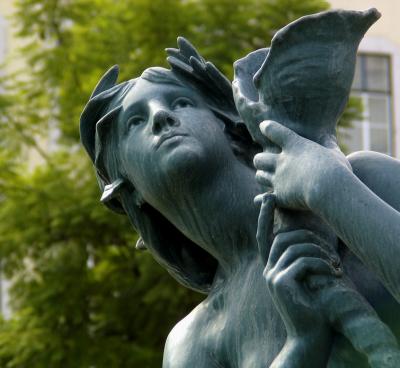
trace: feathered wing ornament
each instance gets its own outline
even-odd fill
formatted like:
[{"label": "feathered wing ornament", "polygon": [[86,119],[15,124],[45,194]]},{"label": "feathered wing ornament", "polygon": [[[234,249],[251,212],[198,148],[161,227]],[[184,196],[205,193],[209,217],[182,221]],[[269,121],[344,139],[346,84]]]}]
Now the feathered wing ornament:
[{"label": "feathered wing ornament", "polygon": [[82,113],[80,119],[80,133],[81,141],[88,154],[96,168],[97,181],[102,192],[102,202],[108,207],[114,211],[121,214],[125,213],[120,202],[115,198],[119,189],[124,184],[119,179],[113,183],[108,176],[107,172],[104,167],[102,157],[104,153],[101,146],[104,139],[100,139],[106,134],[109,127],[118,112],[118,108],[111,109],[111,111],[107,111],[115,98],[127,84],[129,82],[125,82],[118,85],[117,81],[119,73],[119,68],[116,64],[108,70],[102,77],[94,89],[87,104]]},{"label": "feathered wing ornament", "polygon": [[112,67],[105,73],[96,86],[93,91],[88,102],[83,111],[80,118],[80,131],[81,141],[93,162],[95,161],[95,147],[96,125],[102,114],[104,107],[107,103],[107,101],[111,101],[114,96],[114,94],[112,89],[116,84],[119,72],[119,67],[116,65]]},{"label": "feathered wing ornament", "polygon": [[213,106],[218,113],[232,121],[236,122],[240,120],[239,116],[237,113],[233,97],[231,82],[210,62],[205,60],[197,51],[191,43],[182,37],[178,37],[177,43],[179,48],[167,48],[167,60],[171,67],[171,70],[181,78],[188,81],[188,83],[193,85],[200,91],[202,91],[205,98],[209,97],[208,103]]},{"label": "feathered wing ornament", "polygon": [[241,158],[244,163],[252,165],[252,156],[259,152],[261,148],[251,137],[248,131],[236,109],[231,83],[211,62],[207,61],[202,57],[191,43],[181,36],[177,39],[178,49],[172,48],[165,49],[168,55],[167,60],[171,67],[171,71],[190,86],[200,93],[202,97],[216,116],[224,121],[224,128],[225,132],[231,139],[233,148],[236,156]]}]

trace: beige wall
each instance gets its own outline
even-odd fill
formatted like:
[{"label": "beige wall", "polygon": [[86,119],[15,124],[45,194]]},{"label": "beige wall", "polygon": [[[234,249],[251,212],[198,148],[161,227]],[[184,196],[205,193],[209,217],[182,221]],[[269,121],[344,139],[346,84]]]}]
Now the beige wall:
[{"label": "beige wall", "polygon": [[365,10],[372,7],[376,8],[381,12],[382,16],[380,20],[368,31],[368,35],[373,36],[384,37],[399,45],[400,45],[400,0],[331,0],[329,1],[333,8],[338,8],[356,10]]},{"label": "beige wall", "polygon": [[0,3],[0,13],[4,15],[5,14],[10,14],[12,12],[13,6],[13,1],[11,0],[2,0]]},{"label": "beige wall", "polygon": [[8,16],[12,14],[13,10],[13,0],[1,0],[0,3],[0,15],[4,16]]},{"label": "beige wall", "polygon": [[365,53],[390,55],[391,61],[392,97],[392,109],[393,123],[392,127],[393,133],[392,140],[394,148],[394,156],[400,159],[400,0],[330,0],[331,7],[352,10],[365,10],[372,7],[376,8],[381,12],[382,16],[368,31],[361,43],[359,50]]},{"label": "beige wall", "polygon": [[[15,70],[21,68],[23,65],[22,59],[15,52],[18,46],[22,46],[22,41],[14,36],[14,31],[12,26],[12,22],[10,18],[14,11],[14,6],[15,0],[0,0],[0,22],[6,22],[6,30],[4,35],[4,28],[0,26],[0,32],[3,32],[0,35],[0,42],[5,46],[6,54],[6,59],[8,62],[6,65],[6,71]],[[0,63],[2,58],[5,55],[0,55]]]},{"label": "beige wall", "polygon": [[[9,23],[8,19],[10,15],[11,15],[13,11],[12,0],[0,0],[0,13],[1,21],[6,21],[4,22]],[[11,32],[9,31],[9,27],[7,27],[7,30],[5,35],[6,37],[7,45],[8,50],[11,43]],[[1,34],[2,38],[4,37],[4,34]],[[4,28],[0,31],[4,32]]]},{"label": "beige wall", "polygon": [[[14,5],[17,0],[0,0],[0,22],[6,22],[6,31],[4,35],[4,27],[0,27],[0,63],[5,62],[0,71],[0,73],[11,73],[17,71],[24,70],[28,74],[19,74],[20,78],[26,78],[29,74],[29,65],[27,66],[23,58],[19,55],[18,50],[20,47],[24,45],[24,41],[14,35],[15,31],[14,22],[11,18],[15,9]],[[34,149],[28,153],[28,165],[32,168],[44,161],[39,154]],[[38,142],[42,147],[45,150],[49,149],[50,145],[49,140],[42,137],[38,138]],[[1,50],[5,46],[6,51],[5,55],[2,55]]]},{"label": "beige wall", "polygon": [[[391,139],[393,143],[394,149],[393,154],[400,159],[400,0],[328,0],[333,8],[337,8],[359,10],[364,10],[375,6],[382,14],[382,18],[375,23],[367,33],[366,37],[362,41],[359,48],[361,52],[370,53],[379,53],[391,56],[392,100],[392,110],[393,122],[392,127],[393,135]],[[5,18],[8,23],[6,35],[0,34],[0,63],[3,55],[7,50],[7,62],[5,71],[8,72],[18,69],[24,68],[23,61],[14,51],[17,47],[21,45],[21,41],[13,37],[11,28],[12,24],[8,19],[13,12],[16,0],[0,0],[0,32],[3,27],[1,25]],[[37,162],[39,158],[34,158],[32,162]],[[43,143],[45,148],[48,144]]]}]

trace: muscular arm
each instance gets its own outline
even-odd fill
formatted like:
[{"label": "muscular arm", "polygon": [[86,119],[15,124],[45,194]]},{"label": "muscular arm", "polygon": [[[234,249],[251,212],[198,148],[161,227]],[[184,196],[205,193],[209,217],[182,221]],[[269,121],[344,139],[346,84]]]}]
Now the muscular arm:
[{"label": "muscular arm", "polygon": [[264,135],[281,148],[279,155],[264,152],[255,156],[255,165],[258,170],[258,180],[261,184],[273,189],[279,207],[295,209],[310,210],[324,220],[346,244],[381,280],[394,297],[400,303],[400,274],[397,269],[400,256],[400,213],[393,206],[399,207],[400,162],[386,156],[377,154],[359,154],[350,158],[354,167],[354,174],[348,161],[335,146],[335,142],[331,142],[330,149],[302,137],[277,122],[265,121],[260,124],[260,129]]},{"label": "muscular arm", "polygon": [[310,206],[312,211],[324,219],[355,254],[372,270],[376,273],[395,298],[400,302],[400,274],[399,270],[400,250],[400,213],[396,210],[400,208],[400,162],[387,156],[375,153],[359,153],[348,157],[355,174],[345,169],[336,174],[336,180],[332,180],[332,175],[327,176],[326,181],[319,186],[321,193],[310,200]]},{"label": "muscular arm", "polygon": [[398,211],[400,211],[400,161],[391,157],[380,153],[368,151],[362,151],[351,154],[347,157],[352,167],[354,174],[373,192],[392,207]]}]

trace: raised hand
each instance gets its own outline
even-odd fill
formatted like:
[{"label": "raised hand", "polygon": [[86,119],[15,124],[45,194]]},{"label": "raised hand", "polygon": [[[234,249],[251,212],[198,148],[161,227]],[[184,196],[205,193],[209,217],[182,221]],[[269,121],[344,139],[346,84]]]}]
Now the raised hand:
[{"label": "raised hand", "polygon": [[317,202],[323,199],[325,186],[330,186],[336,182],[344,172],[351,174],[351,168],[347,160],[337,146],[328,148],[300,136],[288,128],[274,121],[265,121],[260,124],[261,133],[281,149],[281,153],[271,153],[265,152],[255,155],[254,164],[257,170],[256,179],[267,191],[274,193],[278,207],[304,210],[309,209]]},{"label": "raised hand", "polygon": [[[316,244],[320,241],[314,234],[306,230],[299,230],[291,232],[278,234],[273,243],[267,265],[264,273],[270,293],[286,327],[287,335],[285,346],[272,365],[272,367],[322,367],[326,366],[331,345],[331,331],[329,323],[319,302],[320,295],[318,291],[322,288],[330,287],[335,279],[341,276],[342,272],[338,267],[339,261],[333,258],[322,248]],[[312,355],[312,361],[308,358]]]},{"label": "raised hand", "polygon": [[[272,238],[273,218],[276,201],[274,194],[263,194],[257,233],[257,238],[260,254],[266,265],[264,274],[271,297],[284,322],[287,332],[287,339],[285,345],[272,364],[273,368],[325,367],[331,346],[331,328],[347,337],[355,349],[366,355],[371,367],[388,368],[398,367],[400,363],[400,354],[396,340],[389,328],[381,321],[374,310],[352,285],[339,268],[340,260],[336,254],[328,253],[329,246],[326,242],[308,230],[298,230],[279,234]],[[374,331],[374,335],[368,335],[368,331]]]},{"label": "raised hand", "polygon": [[[307,230],[298,230],[279,234],[275,238],[264,274],[267,282],[268,288],[285,323],[289,337],[301,337],[311,334],[319,333],[328,326],[321,311],[317,307],[315,291],[329,283],[329,279],[340,277],[343,273],[338,267],[340,262],[338,258],[331,257],[327,251],[317,245],[321,240],[314,234]],[[321,277],[311,279],[310,275],[316,275]]]}]

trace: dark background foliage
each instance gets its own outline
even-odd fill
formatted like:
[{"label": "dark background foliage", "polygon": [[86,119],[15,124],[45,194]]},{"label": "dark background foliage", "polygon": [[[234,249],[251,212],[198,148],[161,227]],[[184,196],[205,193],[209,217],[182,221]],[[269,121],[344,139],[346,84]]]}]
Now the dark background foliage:
[{"label": "dark background foliage", "polygon": [[[147,67],[155,65],[166,65],[164,47],[175,47],[177,35],[185,35],[210,60],[231,78],[233,61],[254,49],[267,46],[275,31],[300,16],[328,9],[327,1],[320,0],[98,0],[16,0],[17,12],[12,22],[23,42],[18,54],[25,62],[22,68],[0,80],[3,92],[0,96],[0,252],[4,274],[13,282],[10,294],[13,313],[10,319],[0,321],[0,366],[10,368],[79,367],[160,367],[164,342],[170,328],[204,297],[180,287],[147,253],[135,250],[136,235],[125,217],[112,213],[98,203],[99,193],[90,163],[79,144],[78,129],[79,116],[93,88],[105,70],[114,64],[120,64],[122,80],[134,77]],[[347,125],[359,112],[358,104],[353,101],[341,124]]]}]

